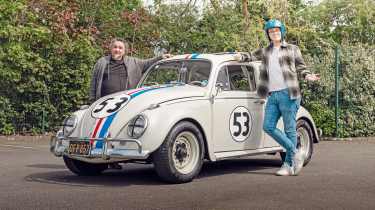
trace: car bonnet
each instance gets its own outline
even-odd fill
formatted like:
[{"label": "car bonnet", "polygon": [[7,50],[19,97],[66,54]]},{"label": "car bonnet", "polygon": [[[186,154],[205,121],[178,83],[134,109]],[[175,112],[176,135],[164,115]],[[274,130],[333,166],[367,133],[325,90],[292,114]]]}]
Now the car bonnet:
[{"label": "car bonnet", "polygon": [[146,87],[120,92],[103,97],[90,106],[80,123],[80,130],[77,137],[90,138],[104,138],[110,135],[114,137],[128,121],[149,107],[153,104],[159,104],[177,99],[190,98],[200,98],[205,96],[206,88],[189,85],[180,84],[178,85],[165,85]]}]

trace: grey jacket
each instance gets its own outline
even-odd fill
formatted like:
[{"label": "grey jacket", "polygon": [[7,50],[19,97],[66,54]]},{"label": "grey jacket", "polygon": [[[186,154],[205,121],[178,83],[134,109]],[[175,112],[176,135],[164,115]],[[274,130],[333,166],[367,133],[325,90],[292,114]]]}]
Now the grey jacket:
[{"label": "grey jacket", "polygon": [[[149,59],[145,59],[145,60],[127,56],[124,56],[124,63],[128,72],[128,89],[135,88],[137,84],[141,78],[143,73],[153,64],[158,61],[162,59],[162,56],[157,57]],[[93,73],[91,81],[89,99],[91,103],[95,101],[100,98],[101,94],[102,83],[104,72],[105,70],[109,71],[109,66],[110,56],[104,56],[97,61],[93,69]]]},{"label": "grey jacket", "polygon": [[[283,76],[285,80],[289,90],[289,94],[292,99],[296,99],[301,97],[301,92],[300,90],[298,78],[304,78],[307,74],[311,74],[309,70],[307,70],[306,66],[299,48],[295,45],[289,44],[284,41],[281,46],[280,50],[281,56],[279,60],[280,65],[283,72]],[[273,47],[271,43],[268,47],[259,49],[250,54],[250,56],[242,55],[242,61],[248,61],[261,60],[262,64],[260,69],[259,82],[257,86],[257,92],[259,96],[264,98],[268,96],[269,90],[268,86],[269,82],[269,68],[268,70],[269,62],[269,57],[271,54]]]}]

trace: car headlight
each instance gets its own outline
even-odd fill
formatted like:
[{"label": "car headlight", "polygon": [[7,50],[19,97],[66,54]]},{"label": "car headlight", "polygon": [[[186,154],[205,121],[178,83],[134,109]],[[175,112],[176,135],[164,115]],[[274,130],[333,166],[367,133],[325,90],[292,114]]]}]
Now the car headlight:
[{"label": "car headlight", "polygon": [[143,115],[137,115],[129,122],[127,131],[129,136],[133,138],[138,138],[142,136],[146,129],[148,124],[147,118]]},{"label": "car headlight", "polygon": [[63,127],[63,135],[66,137],[72,134],[72,133],[76,127],[78,122],[78,119],[76,115],[72,115],[70,116],[64,120]]}]

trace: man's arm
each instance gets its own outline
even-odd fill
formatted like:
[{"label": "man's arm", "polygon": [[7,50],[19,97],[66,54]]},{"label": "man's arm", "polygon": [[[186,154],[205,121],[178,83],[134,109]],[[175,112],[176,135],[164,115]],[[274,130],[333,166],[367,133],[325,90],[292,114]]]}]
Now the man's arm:
[{"label": "man's arm", "polygon": [[[235,58],[238,60],[242,62],[248,62],[262,60],[263,54],[263,49],[261,48],[259,49],[258,49],[252,52],[248,53],[239,53],[238,58],[239,59]],[[237,58],[237,55],[236,56]]]},{"label": "man's arm", "polygon": [[164,58],[162,57],[164,56],[158,56],[153,58],[147,59],[136,59],[136,63],[137,61],[138,65],[140,65],[142,70],[142,74],[153,64],[158,61]]},{"label": "man's arm", "polygon": [[295,66],[297,73],[299,73],[301,78],[305,78],[306,76],[307,75],[312,73],[308,70],[304,60],[301,53],[300,48],[299,50],[298,46],[295,46],[294,50],[295,62]]}]

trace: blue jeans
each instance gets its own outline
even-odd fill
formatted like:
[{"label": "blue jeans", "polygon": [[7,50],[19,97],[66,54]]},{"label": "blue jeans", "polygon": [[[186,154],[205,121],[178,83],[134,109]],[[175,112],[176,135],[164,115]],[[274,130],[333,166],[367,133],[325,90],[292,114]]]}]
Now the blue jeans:
[{"label": "blue jeans", "polygon": [[[296,99],[290,99],[288,89],[283,89],[283,90],[271,92],[267,102],[265,110],[265,114],[263,126],[263,130],[269,135],[284,148],[286,149],[286,155],[285,162],[292,166],[293,164],[293,157],[296,152],[297,141],[296,122],[296,115],[298,110],[300,106],[300,98]],[[284,132],[277,128],[277,123],[281,116],[283,118],[284,128]]]}]

